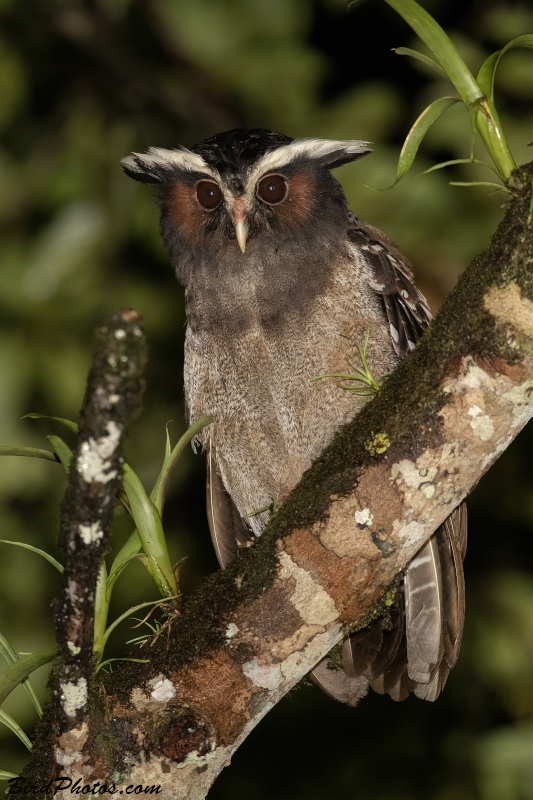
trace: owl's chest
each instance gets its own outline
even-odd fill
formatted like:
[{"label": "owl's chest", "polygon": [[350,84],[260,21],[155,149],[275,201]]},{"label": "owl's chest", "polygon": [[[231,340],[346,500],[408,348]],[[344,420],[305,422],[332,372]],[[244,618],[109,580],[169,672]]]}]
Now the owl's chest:
[{"label": "owl's chest", "polygon": [[392,368],[394,358],[379,302],[368,297],[367,282],[371,277],[365,264],[338,263],[327,285],[309,301],[299,304],[297,293],[275,311],[262,307],[260,287],[251,280],[239,288],[238,325],[232,316],[226,321],[225,314],[230,313],[231,303],[223,296],[210,312],[219,324],[197,324],[207,316],[193,315],[196,323],[188,326],[185,353],[185,390],[189,416],[193,420],[204,414],[212,414],[216,420],[205,435],[216,448],[218,461],[227,487],[235,498],[244,491],[244,484],[257,488],[259,496],[249,496],[244,505],[260,505],[259,497],[279,496],[298,482],[303,472],[331,439],[336,429],[355,415],[364,400],[340,388],[333,378],[320,377],[327,373],[344,372],[357,365],[357,344],[363,344],[367,330],[370,334],[369,361],[377,378]]}]

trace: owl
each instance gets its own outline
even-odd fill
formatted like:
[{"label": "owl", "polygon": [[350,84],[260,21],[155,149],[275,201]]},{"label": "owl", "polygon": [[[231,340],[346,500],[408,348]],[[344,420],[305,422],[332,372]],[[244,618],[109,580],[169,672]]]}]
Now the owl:
[{"label": "owl", "polygon": [[[318,377],[346,372],[359,358],[358,347],[367,342],[366,360],[374,379],[381,381],[415,345],[431,317],[427,302],[415,286],[410,265],[393,243],[378,229],[360,220],[348,209],[343,190],[330,171],[370,152],[367,142],[355,140],[295,139],[264,129],[238,129],[216,135],[189,149],[150,148],[146,154],[133,153],[121,162],[128,177],[157,186],[162,236],[178,279],[185,289],[187,319],[184,376],[187,413],[190,423],[207,414],[216,420],[199,435],[207,458],[207,513],[213,544],[222,569],[260,536],[273,506],[282,503],[340,427],[354,417],[368,398],[347,390],[337,380]],[[370,687],[401,701],[412,691],[421,698],[435,700],[458,656],[464,617],[463,561],[466,544],[466,513],[463,505],[451,515],[408,565],[390,613],[348,637],[342,645],[342,669],[332,669],[326,658],[310,675],[330,696],[354,706]]]}]

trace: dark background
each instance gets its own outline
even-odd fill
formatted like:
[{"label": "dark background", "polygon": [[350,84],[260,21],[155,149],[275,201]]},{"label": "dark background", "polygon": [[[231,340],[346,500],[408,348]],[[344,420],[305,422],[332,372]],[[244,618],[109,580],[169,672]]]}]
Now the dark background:
[{"label": "dark background", "polygon": [[[52,422],[19,420],[29,410],[75,419],[82,399],[94,328],[119,307],[135,307],[144,317],[151,352],[144,412],[127,444],[127,457],[150,489],[160,465],[168,419],[173,442],[184,429],[182,396],[183,298],[159,240],[157,211],[150,188],[125,179],[117,164],[129,151],[194,143],[221,130],[239,126],[274,128],[290,135],[369,139],[376,144],[373,156],[337,171],[354,211],[392,236],[414,263],[419,284],[435,311],[473,255],[484,249],[503,212],[504,194],[447,185],[449,180],[493,180],[484,168],[462,167],[414,177],[436,161],[469,156],[468,119],[464,108],[456,105],[430,130],[413,170],[393,191],[382,193],[363,187],[391,185],[402,140],[415,118],[432,99],[454,91],[424,67],[391,52],[392,46],[419,46],[404,22],[382,0],[368,0],[346,11],[344,0],[0,0],[0,443],[45,446],[47,433],[64,434]],[[462,654],[443,695],[434,705],[412,698],[400,704],[371,693],[355,711],[332,702],[311,685],[297,687],[254,731],[212,789],[212,800],[319,800],[323,798],[368,800],[529,800],[533,795],[533,482],[530,476],[533,433],[526,428],[470,497],[470,543],[466,561],[467,621]],[[54,640],[50,604],[61,582],[51,566],[32,553],[0,543],[0,629],[20,652],[47,648]],[[55,553],[59,503],[66,483],[60,467],[44,461],[0,458],[0,538],[23,541]],[[471,68],[476,71],[485,56],[516,35],[533,32],[531,0],[427,0],[424,4],[446,28]],[[177,469],[164,520],[174,561],[188,556],[181,574],[187,594],[216,566],[205,523],[203,457],[187,452]],[[519,164],[531,159],[533,132],[533,54],[514,50],[502,60],[497,82],[497,100],[508,141]],[[133,564],[119,580],[111,616],[156,595],[140,564]],[[24,747],[0,725],[0,769],[19,772],[26,758]],[[35,714],[20,687],[4,706],[29,733]],[[118,655],[124,640],[136,635],[125,622],[112,640],[106,656]],[[117,520],[117,544],[132,530],[125,519]],[[46,668],[34,675],[40,696],[45,697]]]}]

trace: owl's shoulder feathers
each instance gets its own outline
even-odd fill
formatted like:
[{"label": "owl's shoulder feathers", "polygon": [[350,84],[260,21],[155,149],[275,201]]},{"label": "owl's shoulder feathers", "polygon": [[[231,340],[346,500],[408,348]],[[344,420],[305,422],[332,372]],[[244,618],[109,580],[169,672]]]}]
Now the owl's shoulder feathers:
[{"label": "owl's shoulder feathers", "polygon": [[385,234],[375,227],[361,221],[350,213],[351,223],[348,233],[348,240],[364,257],[372,269],[374,276],[371,287],[382,299],[394,349],[398,357],[403,357],[415,346],[416,342],[430,322],[432,315],[426,299],[415,286],[411,265],[394,244]]}]

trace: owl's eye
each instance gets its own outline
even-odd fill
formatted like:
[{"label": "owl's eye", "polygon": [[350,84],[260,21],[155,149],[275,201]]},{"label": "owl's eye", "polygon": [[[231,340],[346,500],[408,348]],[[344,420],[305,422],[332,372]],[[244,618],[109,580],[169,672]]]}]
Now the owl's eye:
[{"label": "owl's eye", "polygon": [[202,180],[196,184],[196,194],[199,204],[206,210],[212,211],[219,205],[222,200],[223,195],[218,185],[212,181]]},{"label": "owl's eye", "polygon": [[260,198],[267,203],[272,205],[277,204],[284,200],[287,194],[288,189],[286,181],[282,175],[276,174],[265,176],[259,183],[257,189],[257,193]]}]

